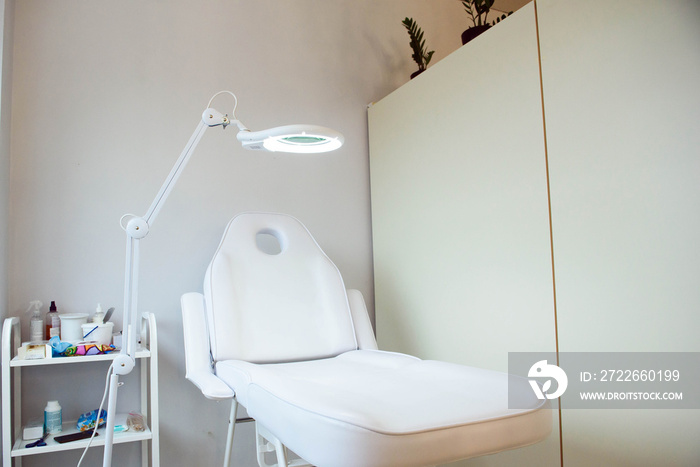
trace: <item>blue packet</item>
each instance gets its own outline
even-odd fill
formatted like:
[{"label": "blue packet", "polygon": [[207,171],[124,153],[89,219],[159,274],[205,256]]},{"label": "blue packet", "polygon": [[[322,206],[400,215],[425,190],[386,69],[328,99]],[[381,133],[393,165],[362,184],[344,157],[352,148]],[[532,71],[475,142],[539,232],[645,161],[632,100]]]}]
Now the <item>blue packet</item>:
[{"label": "blue packet", "polygon": [[[80,431],[85,431],[94,428],[96,423],[97,415],[97,408],[95,410],[81,414],[77,422],[77,429]],[[107,412],[103,409],[100,413],[98,428],[104,426],[106,422]]]},{"label": "blue packet", "polygon": [[63,356],[61,355],[72,345],[68,342],[62,342],[58,336],[54,336],[49,340],[49,344],[52,348],[52,353],[53,357]]}]

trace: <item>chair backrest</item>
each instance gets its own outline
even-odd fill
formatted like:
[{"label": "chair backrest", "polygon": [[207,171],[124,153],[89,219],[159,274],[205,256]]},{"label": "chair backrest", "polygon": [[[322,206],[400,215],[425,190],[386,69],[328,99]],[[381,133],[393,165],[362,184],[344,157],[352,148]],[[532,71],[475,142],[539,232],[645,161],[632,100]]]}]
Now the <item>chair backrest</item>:
[{"label": "chair backrest", "polygon": [[[205,277],[204,290],[212,355],[215,361],[234,359],[260,363],[297,361],[330,357],[357,348],[357,344],[345,287],[339,271],[318,245],[306,228],[295,218],[284,214],[262,213],[242,213],[230,221]],[[260,242],[266,238],[278,243],[278,251],[271,252]]]}]

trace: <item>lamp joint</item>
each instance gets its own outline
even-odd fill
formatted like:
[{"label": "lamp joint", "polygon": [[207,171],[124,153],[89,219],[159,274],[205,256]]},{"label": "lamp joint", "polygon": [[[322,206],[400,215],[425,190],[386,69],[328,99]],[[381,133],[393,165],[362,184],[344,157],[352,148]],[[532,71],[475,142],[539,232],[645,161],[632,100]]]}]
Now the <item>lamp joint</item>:
[{"label": "lamp joint", "polygon": [[145,237],[149,232],[149,226],[145,219],[138,217],[132,217],[128,222],[125,229],[127,234],[132,238],[136,239],[140,239]]}]

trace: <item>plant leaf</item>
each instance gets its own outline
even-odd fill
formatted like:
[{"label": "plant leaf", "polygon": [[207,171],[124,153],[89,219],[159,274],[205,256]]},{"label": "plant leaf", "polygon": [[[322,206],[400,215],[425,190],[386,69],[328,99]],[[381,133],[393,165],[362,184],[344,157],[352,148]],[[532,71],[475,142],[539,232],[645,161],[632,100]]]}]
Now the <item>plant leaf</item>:
[{"label": "plant leaf", "polygon": [[407,17],[401,22],[407,30],[410,40],[409,44],[413,52],[412,57],[417,64],[420,70],[424,70],[432,57],[433,51],[427,53],[425,52],[426,46],[425,44],[424,33],[413,19]]}]

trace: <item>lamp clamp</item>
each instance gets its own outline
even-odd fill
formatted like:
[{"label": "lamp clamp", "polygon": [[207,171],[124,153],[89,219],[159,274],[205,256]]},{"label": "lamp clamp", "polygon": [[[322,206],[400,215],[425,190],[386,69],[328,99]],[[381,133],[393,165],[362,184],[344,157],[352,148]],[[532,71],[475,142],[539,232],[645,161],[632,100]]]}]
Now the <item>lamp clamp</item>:
[{"label": "lamp clamp", "polygon": [[135,362],[133,358],[126,354],[120,354],[115,357],[113,364],[113,372],[118,375],[126,375],[130,373],[133,369],[135,365]]}]

